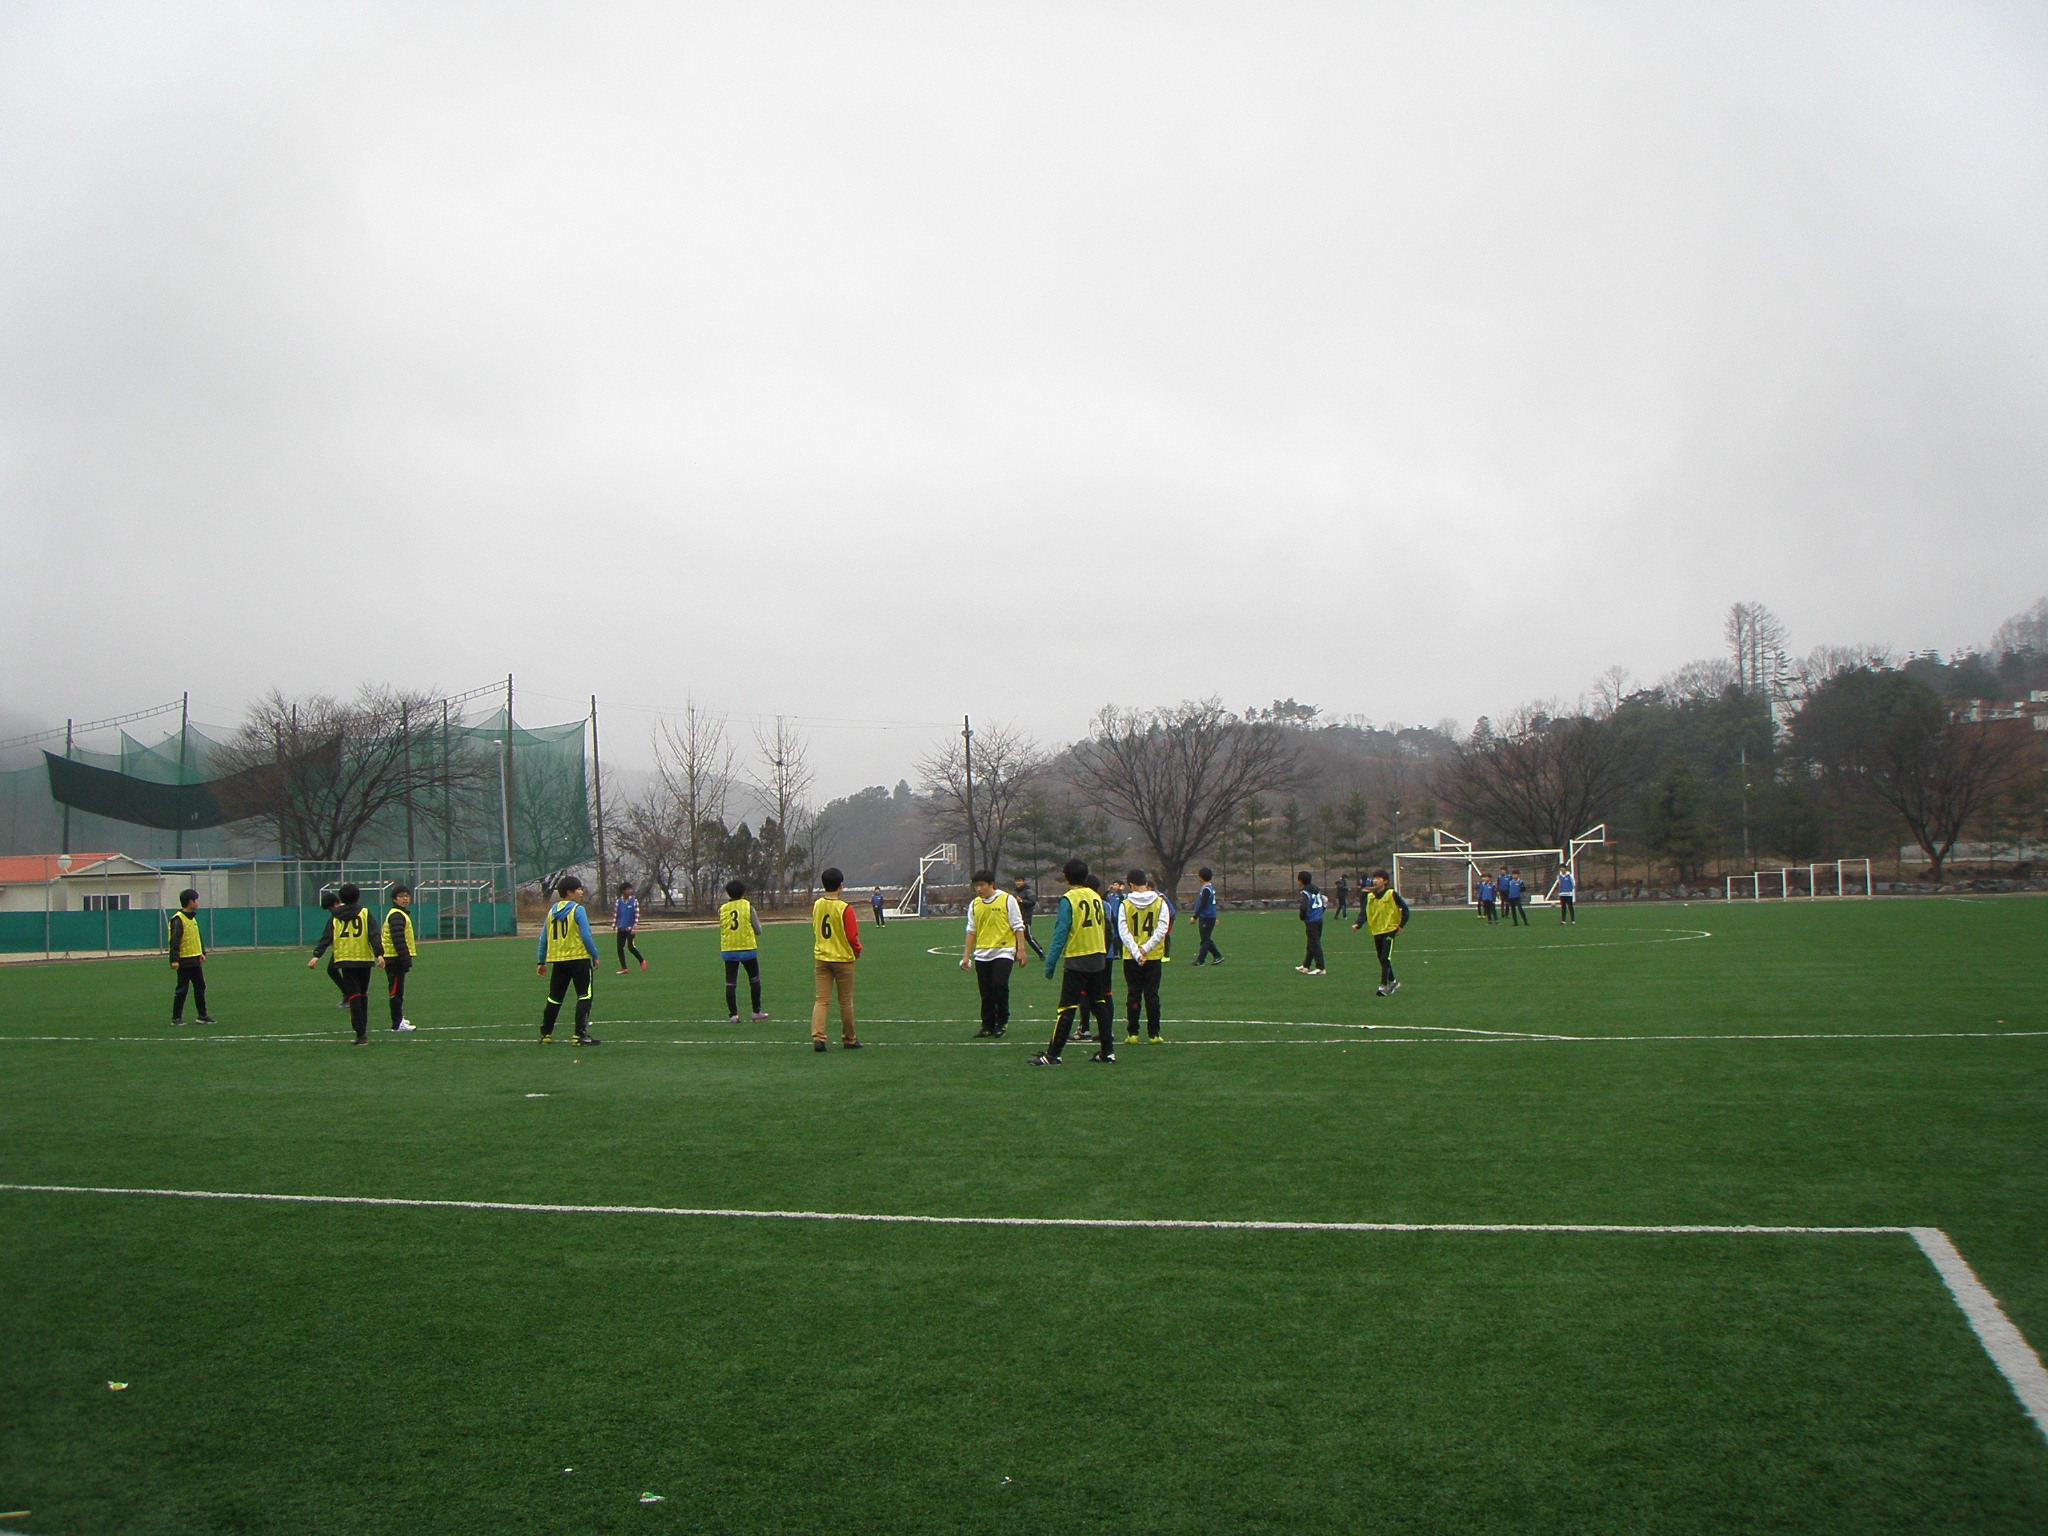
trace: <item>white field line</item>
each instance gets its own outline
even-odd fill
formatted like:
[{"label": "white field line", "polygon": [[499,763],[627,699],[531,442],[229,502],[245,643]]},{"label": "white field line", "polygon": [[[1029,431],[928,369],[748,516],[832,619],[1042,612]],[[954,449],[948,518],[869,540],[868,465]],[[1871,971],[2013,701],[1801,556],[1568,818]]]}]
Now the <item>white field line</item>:
[{"label": "white field line", "polygon": [[1940,1275],[1985,1350],[2044,1437],[2048,1437],[2048,1369],[1945,1233],[1936,1228],[1912,1227],[1909,1234]]},{"label": "white field line", "polygon": [[[1501,947],[1479,944],[1457,944],[1433,947],[1410,946],[1402,952],[1409,954],[1421,953],[1431,955],[1458,954],[1496,954],[1540,950],[1576,950],[1599,947],[1632,947],[1644,945],[1688,942],[1712,938],[1712,932],[1704,930],[1666,929],[1661,931],[1675,936],[1663,938],[1624,939],[1604,941],[1594,940],[1576,943],[1502,941]],[[1278,969],[1285,960],[1272,960],[1263,962],[1232,962],[1241,969]],[[930,946],[925,953],[958,962],[958,949]]]},{"label": "white field line", "polygon": [[[1168,1020],[1168,1027],[1191,1025],[1390,1031],[1316,1039],[1220,1039],[1168,1035],[1161,1043],[1172,1045],[1297,1046],[1395,1046],[1588,1045],[1640,1043],[2029,1039],[2048,1037],[2048,1030],[1811,1032],[1759,1034],[1741,1033],[1576,1036],[1457,1031],[1452,1039],[1420,1031],[1450,1027],[1398,1025],[1337,1025],[1274,1021]],[[33,1036],[0,1034],[0,1045],[32,1043],[130,1043],[182,1045],[308,1041],[333,1044],[353,1039],[343,1028],[272,1035]],[[770,1047],[809,1046],[809,1035],[773,1038],[740,1037],[653,1039],[607,1036],[604,1044]],[[460,1030],[517,1029],[519,1033],[446,1040],[439,1043],[487,1045],[534,1044],[533,1030],[523,1025],[424,1027],[406,1039],[414,1047]],[[988,1042],[977,1040],[868,1040],[863,1045],[883,1048],[986,1047]],[[966,1026],[975,1020],[870,1020],[865,1023],[925,1023]],[[668,1021],[592,1021],[599,1027]],[[1016,1044],[1036,1038],[1019,1031]]]},{"label": "white field line", "polygon": [[0,1183],[0,1191],[288,1204],[743,1220],[1065,1229],[1258,1231],[1262,1232],[1665,1235],[1910,1236],[1936,1270],[1986,1352],[2044,1438],[2048,1438],[2048,1369],[1943,1231],[1937,1228],[1890,1225],[1867,1226],[1567,1223],[1404,1223],[1115,1218],[998,1217],[541,1203]]}]

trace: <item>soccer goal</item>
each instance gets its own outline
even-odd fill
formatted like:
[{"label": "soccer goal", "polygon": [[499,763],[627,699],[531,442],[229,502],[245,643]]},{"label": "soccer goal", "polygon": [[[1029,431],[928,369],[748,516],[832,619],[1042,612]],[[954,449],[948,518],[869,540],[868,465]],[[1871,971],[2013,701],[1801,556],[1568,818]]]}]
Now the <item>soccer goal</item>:
[{"label": "soccer goal", "polygon": [[1807,866],[1808,897],[1867,897],[1873,894],[1870,859],[1839,859],[1830,863],[1814,863]]},{"label": "soccer goal", "polygon": [[928,909],[927,893],[930,872],[937,867],[958,865],[959,851],[957,844],[945,843],[920,856],[918,873],[915,879],[905,890],[891,916],[902,919],[925,917]]},{"label": "soccer goal", "polygon": [[1726,881],[1724,899],[1783,900],[1797,893],[1793,881],[1794,870],[1790,868],[1773,870],[1759,870],[1725,877]]},{"label": "soccer goal", "polygon": [[1489,876],[1498,878],[1503,871],[1521,880],[1529,906],[1554,906],[1558,875],[1567,870],[1576,874],[1576,859],[1581,850],[1607,841],[1604,823],[1572,839],[1562,848],[1479,848],[1443,828],[1430,828],[1431,847],[1426,850],[1396,852],[1393,858],[1394,885],[1413,903],[1477,905],[1479,881]]}]

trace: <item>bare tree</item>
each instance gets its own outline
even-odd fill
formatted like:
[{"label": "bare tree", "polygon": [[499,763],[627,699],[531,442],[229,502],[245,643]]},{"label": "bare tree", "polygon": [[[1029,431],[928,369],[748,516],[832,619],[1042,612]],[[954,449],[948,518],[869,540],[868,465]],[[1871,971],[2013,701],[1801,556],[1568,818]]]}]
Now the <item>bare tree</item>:
[{"label": "bare tree", "polygon": [[1091,737],[1075,746],[1072,756],[1074,781],[1098,804],[1134,826],[1160,868],[1162,890],[1175,893],[1188,862],[1223,839],[1245,803],[1262,792],[1289,789],[1295,776],[1295,751],[1281,727],[1247,722],[1212,699],[1143,711],[1106,706],[1096,716]]},{"label": "bare tree", "polygon": [[1931,878],[1937,882],[1964,828],[2037,761],[2039,750],[2023,720],[1959,720],[1928,685],[1906,674],[1857,668],[1839,675],[1815,693],[1793,722],[1792,749],[1823,780],[1867,797],[1896,814],[1928,858]]},{"label": "bare tree", "polygon": [[607,837],[623,858],[635,864],[646,880],[662,890],[666,906],[676,906],[678,893],[687,894],[686,868],[689,856],[688,825],[666,780],[657,775],[640,793],[622,804],[607,817]]},{"label": "bare tree", "polygon": [[721,847],[723,824],[726,803],[734,781],[734,754],[726,738],[724,717],[705,711],[691,701],[686,704],[681,722],[662,721],[653,742],[658,774],[669,795],[680,832],[684,884],[691,910],[702,909],[706,885]]},{"label": "bare tree", "polygon": [[803,858],[811,813],[809,798],[815,777],[808,765],[808,746],[785,716],[777,715],[770,726],[756,728],[755,739],[761,761],[749,779],[763,811],[763,834],[773,825],[772,845],[762,852],[772,895],[786,892],[793,861]]},{"label": "bare tree", "polygon": [[1994,634],[1991,644],[1991,652],[1994,657],[2010,651],[2048,652],[2048,597],[2044,597],[2029,608],[2005,621]]},{"label": "bare tree", "polygon": [[1734,664],[1725,658],[1705,658],[1684,664],[1661,678],[1656,686],[1658,691],[1673,703],[1695,700],[1709,700],[1720,697],[1730,686],[1738,686],[1738,675]]},{"label": "bare tree", "polygon": [[1736,683],[1745,693],[1772,698],[1780,697],[1790,665],[1784,647],[1787,630],[1767,606],[1757,603],[1738,602],[1732,605],[1725,620],[1725,635],[1736,670]]},{"label": "bare tree", "polygon": [[[1010,725],[1000,724],[975,731],[973,743],[973,845],[968,852],[969,867],[1001,872],[1005,844],[1032,791],[1045,774],[1048,759],[1033,739]],[[968,843],[968,792],[964,741],[957,735],[919,760],[916,766],[925,798],[926,815],[937,838]]]},{"label": "bare tree", "polygon": [[510,806],[515,849],[524,876],[545,894],[560,878],[594,853],[589,810],[581,760],[535,754],[519,766]]},{"label": "bare tree", "polygon": [[1437,795],[1454,814],[1526,846],[1563,847],[1569,837],[1615,815],[1622,804],[1645,785],[1654,767],[1654,755],[1641,725],[1626,713],[1599,719],[1586,715],[1555,716],[1537,710],[1521,712],[1459,749],[1437,781]]},{"label": "bare tree", "polygon": [[432,696],[367,685],[346,702],[323,694],[292,700],[275,691],[258,703],[222,752],[221,773],[236,780],[236,815],[267,826],[284,856],[318,860],[345,860],[373,825],[402,813],[408,803],[431,820],[444,805],[467,799],[496,769],[484,753],[446,753],[429,714],[438,715],[439,700]]}]

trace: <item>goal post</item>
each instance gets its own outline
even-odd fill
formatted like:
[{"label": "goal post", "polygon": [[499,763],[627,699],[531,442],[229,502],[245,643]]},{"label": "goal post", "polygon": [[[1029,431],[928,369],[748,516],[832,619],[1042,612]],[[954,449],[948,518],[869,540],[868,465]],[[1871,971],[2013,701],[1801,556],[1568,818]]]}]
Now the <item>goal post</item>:
[{"label": "goal post", "polygon": [[1582,832],[1564,847],[1480,848],[1441,827],[1430,828],[1431,847],[1425,850],[1395,852],[1392,862],[1394,884],[1410,901],[1430,905],[1457,904],[1476,906],[1479,880],[1506,871],[1523,882],[1527,905],[1555,906],[1558,874],[1570,870],[1576,882],[1576,861],[1582,850],[1607,843],[1605,823]]}]

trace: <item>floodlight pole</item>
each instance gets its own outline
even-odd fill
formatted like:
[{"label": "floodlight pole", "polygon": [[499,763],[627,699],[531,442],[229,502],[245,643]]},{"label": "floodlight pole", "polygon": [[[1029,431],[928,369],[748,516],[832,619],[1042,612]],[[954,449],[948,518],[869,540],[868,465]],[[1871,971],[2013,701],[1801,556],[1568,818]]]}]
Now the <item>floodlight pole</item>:
[{"label": "floodlight pole", "polygon": [[592,695],[590,701],[590,736],[595,806],[595,838],[600,900],[610,891],[609,876],[606,854],[601,759],[599,748],[599,729],[597,697]]},{"label": "floodlight pole", "polygon": [[[68,854],[70,850],[71,820],[71,807],[67,802],[63,808],[62,838],[60,852]],[[67,719],[65,731],[65,757],[68,762],[73,757],[73,720]]]},{"label": "floodlight pole", "polygon": [[[179,763],[180,785],[185,781],[187,748],[189,733],[189,691],[181,695],[181,721]],[[183,830],[182,825],[174,833],[174,857],[182,858]]]},{"label": "floodlight pole", "polygon": [[965,811],[970,867],[979,862],[979,845],[977,840],[973,789],[972,740],[971,717],[964,715],[962,736],[964,745],[965,794]]},{"label": "floodlight pole", "polygon": [[418,879],[414,808],[412,790],[413,758],[409,722],[409,701],[401,698],[401,741],[404,754],[404,765],[402,778],[408,864],[412,866],[411,878]]},{"label": "floodlight pole", "polygon": [[516,876],[509,810],[513,787],[513,702],[514,698],[513,675],[508,673],[506,684],[506,711],[505,732],[501,762],[501,816],[504,852],[508,870],[508,887],[514,907],[514,920],[516,929]]}]

